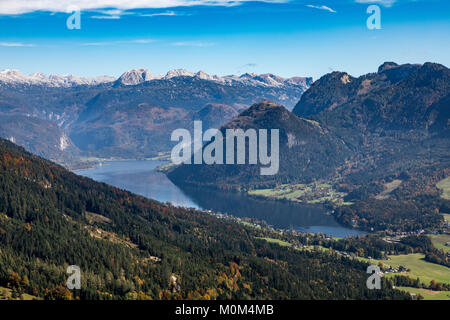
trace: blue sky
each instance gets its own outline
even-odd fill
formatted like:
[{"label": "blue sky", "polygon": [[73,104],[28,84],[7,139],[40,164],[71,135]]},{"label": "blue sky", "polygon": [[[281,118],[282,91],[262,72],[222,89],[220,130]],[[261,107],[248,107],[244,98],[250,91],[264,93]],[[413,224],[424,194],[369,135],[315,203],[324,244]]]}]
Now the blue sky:
[{"label": "blue sky", "polygon": [[[323,0],[273,0],[260,1],[204,0],[85,0],[74,1],[70,0],[0,0],[0,69],[18,69],[24,73],[43,72],[47,74],[72,74],[83,76],[111,75],[116,76],[129,69],[144,67],[154,74],[165,74],[169,69],[184,68],[194,72],[201,70],[217,75],[238,74],[247,72],[264,73],[268,72],[286,76],[312,76],[316,79],[324,74],[334,70],[346,71],[355,76],[374,71],[384,61],[419,63],[430,61],[450,66],[450,0],[415,0]],[[70,30],[66,28],[67,8],[71,3],[81,7],[81,30]],[[370,30],[366,27],[367,7],[371,4],[378,4],[381,10],[381,30]]]}]

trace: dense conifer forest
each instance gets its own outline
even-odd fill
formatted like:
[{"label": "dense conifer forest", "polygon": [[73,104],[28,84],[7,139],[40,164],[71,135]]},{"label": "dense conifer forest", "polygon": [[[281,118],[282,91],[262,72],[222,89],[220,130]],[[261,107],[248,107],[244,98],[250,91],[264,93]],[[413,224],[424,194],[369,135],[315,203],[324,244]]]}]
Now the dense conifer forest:
[{"label": "dense conifer forest", "polygon": [[[27,294],[44,299],[408,299],[407,294],[391,289],[391,285],[384,283],[382,290],[368,290],[366,286],[366,264],[356,260],[314,251],[301,251],[272,244],[257,238],[263,236],[265,231],[241,225],[235,222],[222,220],[203,212],[179,208],[157,202],[74,174],[55,164],[33,155],[5,140],[0,140],[0,286],[11,289],[15,297]],[[70,291],[65,287],[67,277],[66,270],[69,265],[80,266],[82,274],[82,289]]]}]

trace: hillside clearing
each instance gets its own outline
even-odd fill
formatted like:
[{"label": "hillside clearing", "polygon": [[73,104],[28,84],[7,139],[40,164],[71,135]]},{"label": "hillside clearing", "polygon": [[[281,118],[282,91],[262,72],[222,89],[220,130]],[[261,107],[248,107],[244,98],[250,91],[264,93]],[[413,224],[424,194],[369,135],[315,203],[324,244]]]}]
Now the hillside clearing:
[{"label": "hillside clearing", "polygon": [[[7,300],[11,299],[12,291],[11,289],[3,287],[0,286],[0,300]],[[32,300],[37,299],[37,297],[24,293],[21,298],[20,300]],[[17,299],[12,299],[15,300]]]},{"label": "hillside clearing", "polygon": [[421,288],[403,287],[396,287],[396,289],[404,291],[418,295],[419,294],[424,297],[424,300],[450,300],[450,292],[448,291],[434,291],[426,289]]},{"label": "hillside clearing", "polygon": [[384,186],[385,189],[379,194],[375,197],[376,199],[381,200],[386,199],[389,197],[390,193],[396,189],[401,185],[402,181],[403,180],[396,179],[389,183],[386,183]]},{"label": "hillside clearing", "polygon": [[445,199],[450,200],[450,177],[448,177],[438,182],[436,185],[437,188],[443,191],[441,197]]},{"label": "hillside clearing", "polygon": [[419,253],[414,254],[402,255],[395,255],[389,256],[390,260],[376,260],[360,259],[364,261],[377,264],[381,261],[385,266],[391,266],[397,268],[403,266],[411,271],[407,272],[397,273],[387,273],[386,276],[391,277],[399,274],[407,276],[413,279],[419,278],[421,282],[427,285],[433,280],[443,283],[450,284],[450,268],[440,265],[428,262],[424,260],[424,255]]},{"label": "hillside clearing", "polygon": [[263,237],[258,237],[255,239],[259,239],[264,240],[270,243],[274,243],[277,244],[281,246],[287,247],[291,247],[292,245],[288,242],[281,240],[273,238]]},{"label": "hillside clearing", "polygon": [[450,234],[439,234],[437,235],[429,235],[434,247],[438,249],[444,250],[444,252],[449,252],[450,250],[450,246],[446,246],[446,243],[450,243]]}]

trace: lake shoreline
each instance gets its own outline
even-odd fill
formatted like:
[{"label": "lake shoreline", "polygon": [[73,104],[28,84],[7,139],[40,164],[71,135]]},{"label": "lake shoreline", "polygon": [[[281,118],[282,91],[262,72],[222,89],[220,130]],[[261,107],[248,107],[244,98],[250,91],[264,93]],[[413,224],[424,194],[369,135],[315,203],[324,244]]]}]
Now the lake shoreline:
[{"label": "lake shoreline", "polygon": [[192,186],[180,186],[169,179],[164,173],[157,171],[158,167],[168,162],[163,160],[117,160],[107,161],[100,165],[95,165],[90,169],[74,170],[74,173],[123,189],[160,202],[169,202],[176,206],[201,210],[210,210],[214,212],[231,215],[237,218],[247,218],[260,220],[277,229],[294,230],[305,232],[324,233],[342,237],[362,235],[366,233],[339,224],[330,213],[328,208],[321,204],[303,204],[286,200],[272,199],[263,199],[251,196],[244,192],[236,190],[222,190],[215,188]]}]

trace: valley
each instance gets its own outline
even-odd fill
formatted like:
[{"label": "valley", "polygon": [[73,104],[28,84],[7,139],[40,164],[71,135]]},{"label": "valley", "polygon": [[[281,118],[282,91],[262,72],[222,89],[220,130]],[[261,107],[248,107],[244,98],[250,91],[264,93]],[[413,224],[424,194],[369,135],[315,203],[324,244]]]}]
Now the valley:
[{"label": "valley", "polygon": [[301,317],[307,310],[315,317],[326,317],[326,311],[348,318],[357,305],[390,303],[398,313],[387,312],[400,319],[427,307],[425,300],[440,300],[444,311],[450,300],[450,41],[450,0],[362,0],[310,2],[291,0],[114,0],[108,1],[0,0],[0,301],[1,315],[31,312],[26,318],[41,314],[107,317],[105,311],[118,315],[119,311],[150,313],[150,319],[288,319]]},{"label": "valley", "polygon": [[[0,179],[3,187],[0,191],[0,248],[0,286],[8,288],[16,296],[32,295],[41,299],[202,299],[317,298],[349,298],[366,299],[387,297],[408,300],[408,295],[387,286],[375,294],[365,287],[365,264],[356,260],[339,259],[320,252],[306,252],[275,247],[257,238],[273,237],[274,230],[236,222],[193,209],[187,209],[159,202],[74,174],[7,141],[0,139]],[[83,271],[83,285],[81,290],[72,292],[63,286],[67,264],[77,263]],[[325,274],[334,274],[336,280],[333,287],[326,287],[320,280]],[[88,225],[107,232],[107,237],[92,236]],[[262,281],[263,277],[277,278],[278,285]],[[307,282],[304,275],[315,282]],[[345,267],[346,273],[337,272]],[[175,286],[172,278],[179,279]]]},{"label": "valley", "polygon": [[158,169],[165,163],[160,160],[129,160],[127,161],[106,161],[100,166],[94,166],[93,168],[75,171],[77,174],[91,178],[97,181],[104,182],[109,184],[161,202],[169,202],[174,205],[211,211],[233,216],[241,219],[250,218],[264,221],[275,228],[301,230],[314,230],[315,233],[320,232],[331,234],[337,237],[353,236],[363,233],[338,225],[322,206],[281,203],[260,199],[252,199],[244,194],[206,189],[189,188],[188,186],[178,186],[174,184],[162,173]]},{"label": "valley", "polygon": [[449,146],[446,102],[450,93],[450,70],[444,66],[431,63],[421,65],[401,64],[386,62],[379,67],[377,72],[355,78],[344,72],[332,72],[317,80],[302,96],[292,113],[277,104],[266,101],[255,104],[228,123],[221,130],[229,128],[280,128],[280,174],[265,177],[257,174],[258,166],[245,165],[239,166],[204,165],[196,166],[183,165],[169,170],[168,177],[176,183],[218,188],[223,190],[232,189],[258,196],[314,203],[325,203],[333,209],[333,214],[341,224],[369,231],[393,230],[398,231],[414,231],[439,228],[443,223],[442,213],[446,213],[447,199],[440,197],[439,188],[445,188],[445,182],[437,183],[448,176],[448,154]]},{"label": "valley", "polygon": [[[333,72],[313,83],[303,80],[278,79],[275,85],[272,76],[244,75],[240,77],[218,78],[178,71],[156,78],[144,70],[128,72],[114,82],[61,85],[46,82],[45,86],[29,79],[25,89],[23,79],[0,87],[2,114],[0,133],[11,142],[1,139],[2,189],[0,193],[0,286],[8,288],[2,296],[44,299],[315,299],[385,299],[448,298],[450,273],[449,268],[448,130],[447,109],[449,69],[439,64],[405,65],[385,63],[374,73],[355,78],[345,73]],[[170,132],[183,127],[192,135],[194,121],[202,121],[205,129],[218,127],[223,134],[228,129],[279,129],[279,172],[275,175],[260,175],[261,164],[174,164],[170,162]],[[64,268],[73,259],[86,271],[85,287],[74,295],[63,286]],[[367,264],[379,264],[384,275],[382,291],[374,293],[365,287]],[[282,106],[278,97],[282,90],[289,90],[299,103]],[[38,156],[45,157],[71,168],[76,175]],[[341,279],[333,283],[321,280],[331,274]],[[58,102],[64,101],[64,113],[56,113]],[[38,157],[13,144],[23,144]],[[264,277],[277,280],[269,285]],[[181,96],[185,89],[191,96]],[[55,104],[50,107],[49,96]]]}]

